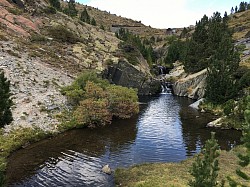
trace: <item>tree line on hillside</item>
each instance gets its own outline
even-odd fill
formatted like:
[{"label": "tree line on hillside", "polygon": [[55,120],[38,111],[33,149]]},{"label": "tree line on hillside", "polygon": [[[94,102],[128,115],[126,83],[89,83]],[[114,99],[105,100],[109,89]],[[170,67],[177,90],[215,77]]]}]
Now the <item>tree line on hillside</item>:
[{"label": "tree line on hillside", "polygon": [[[123,42],[120,46],[123,48],[136,48],[142,55],[147,61],[150,66],[156,61],[156,55],[151,44],[153,40],[153,38],[150,40],[146,39],[142,39],[137,35],[130,32],[127,29],[121,28],[116,33],[116,37],[123,41]],[[124,51],[127,52],[131,52],[128,50]]]},{"label": "tree line on hillside", "polygon": [[[64,8],[61,7],[61,5],[60,0],[49,0],[51,7],[58,11],[60,11],[66,14],[71,17],[77,17],[78,15],[78,10],[76,8],[76,4],[75,0],[69,0],[68,2],[68,6]],[[82,21],[85,22],[94,26],[98,25],[97,24],[95,19],[89,15],[86,8],[84,8],[84,10],[80,13],[80,17],[78,18]],[[104,26],[102,24],[100,28],[104,30]]]},{"label": "tree line on hillside", "polygon": [[232,14],[245,11],[248,10],[250,10],[250,3],[246,2],[242,1],[244,2],[240,2],[239,6],[235,6],[235,9],[233,6],[231,9],[231,14]]},{"label": "tree line on hillside", "polygon": [[233,43],[232,36],[232,30],[228,26],[228,22],[229,18],[226,13],[223,18],[220,13],[216,11],[210,19],[205,14],[203,18],[196,23],[194,32],[190,38],[186,38],[186,40],[179,39],[172,42],[168,49],[168,53],[165,59],[165,63],[169,63],[171,64],[178,60],[183,62],[185,71],[189,73],[195,73],[203,69],[207,68],[208,72],[207,80],[206,93],[206,98],[210,101],[217,103],[223,103],[228,100],[235,97],[239,88],[237,85],[237,82],[234,76],[235,70],[237,70],[239,66],[239,60],[240,62],[239,54]]}]

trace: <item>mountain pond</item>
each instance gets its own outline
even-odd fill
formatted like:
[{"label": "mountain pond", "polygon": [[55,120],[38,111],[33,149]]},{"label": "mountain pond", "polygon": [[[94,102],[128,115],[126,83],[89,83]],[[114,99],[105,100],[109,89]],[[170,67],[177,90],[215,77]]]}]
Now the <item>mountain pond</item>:
[{"label": "mountain pond", "polygon": [[16,187],[63,186],[67,187],[87,186],[91,187],[96,186],[111,187],[115,185],[113,174],[109,175],[102,172],[102,167],[108,163],[112,170],[118,167],[128,167],[136,164],[160,162],[179,162],[199,152],[205,143],[206,140],[210,138],[210,132],[215,131],[221,149],[228,150],[240,143],[241,132],[234,130],[223,130],[206,128],[206,124],[216,118],[208,114],[199,112],[188,106],[195,101],[189,99],[175,96],[171,94],[162,94],[158,96],[146,97],[140,98],[141,105],[139,114],[130,119],[122,120],[115,119],[110,125],[93,129],[86,128],[67,131],[52,138],[41,141],[31,145],[14,153],[10,156],[7,171],[7,182],[8,186]]}]

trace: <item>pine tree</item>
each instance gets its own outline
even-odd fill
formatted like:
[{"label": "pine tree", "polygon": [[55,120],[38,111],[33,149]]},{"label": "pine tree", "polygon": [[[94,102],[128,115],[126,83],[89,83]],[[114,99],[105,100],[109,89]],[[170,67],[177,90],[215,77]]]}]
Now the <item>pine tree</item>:
[{"label": "pine tree", "polygon": [[215,50],[214,53],[209,60],[208,75],[206,81],[207,84],[206,89],[206,98],[210,101],[214,103],[222,103],[232,98],[236,95],[236,81],[233,75],[236,69],[238,68],[240,59],[239,56],[234,47],[231,34],[225,23],[222,22],[220,26],[215,21],[213,29],[213,36],[210,37],[212,44],[215,45],[211,50]]},{"label": "pine tree", "polygon": [[90,24],[94,26],[96,26],[97,25],[95,19],[93,18],[92,17],[91,22]]},{"label": "pine tree", "polygon": [[61,5],[59,0],[49,0],[51,6],[58,10],[62,9],[61,8]]},{"label": "pine tree", "polygon": [[77,15],[78,11],[76,9],[75,4],[75,0],[69,0],[68,4],[68,8],[64,9],[64,13],[72,17],[78,16]]},{"label": "pine tree", "polygon": [[90,21],[91,19],[88,13],[86,8],[85,7],[80,16],[80,20],[89,24],[90,24]]},{"label": "pine tree", "polygon": [[209,58],[210,54],[208,50],[208,30],[207,30],[209,22],[208,18],[205,14],[202,19],[198,22],[197,22],[195,30],[189,42],[188,40],[187,47],[186,56],[184,61],[185,71],[191,73],[197,72],[207,67],[207,59]]},{"label": "pine tree", "polygon": [[238,11],[238,7],[236,5],[235,9],[235,13],[239,12]]},{"label": "pine tree", "polygon": [[13,120],[11,111],[10,107],[12,106],[12,101],[10,97],[11,96],[10,91],[10,82],[4,77],[4,73],[2,72],[0,72],[0,128],[7,124],[10,124],[12,120]]},{"label": "pine tree", "polygon": [[232,6],[231,10],[231,14],[234,14],[234,8]]},{"label": "pine tree", "polygon": [[[242,139],[246,148],[247,149],[246,154],[242,155],[243,154],[239,154],[238,157],[240,160],[239,164],[240,164],[241,167],[247,167],[250,163],[250,96],[248,96],[246,100],[247,104],[247,108],[244,114],[246,123],[244,126],[243,133],[243,137]],[[250,183],[250,176],[246,174],[246,173],[239,169],[237,169],[235,173],[245,181],[249,183]],[[228,176],[230,186],[233,187],[237,187],[238,183],[239,182],[237,182],[229,177]]]},{"label": "pine tree", "polygon": [[193,177],[194,175],[194,180],[188,182],[191,187],[213,187],[217,185],[217,181],[216,180],[218,175],[219,167],[218,156],[219,158],[219,146],[216,139],[215,138],[215,133],[211,133],[211,139],[210,139],[206,141],[204,149],[202,151],[202,156],[199,155],[196,160],[193,164],[190,172]]},{"label": "pine tree", "polygon": [[105,32],[105,28],[101,23],[100,29],[104,30]]},{"label": "pine tree", "polygon": [[238,12],[242,12],[246,10],[247,7],[246,6],[245,2],[241,2],[239,6],[239,8]]}]

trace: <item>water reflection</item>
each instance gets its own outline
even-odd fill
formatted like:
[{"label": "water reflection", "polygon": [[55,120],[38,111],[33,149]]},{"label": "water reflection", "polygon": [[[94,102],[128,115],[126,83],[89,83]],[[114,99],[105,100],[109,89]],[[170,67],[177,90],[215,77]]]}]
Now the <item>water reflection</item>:
[{"label": "water reflection", "polygon": [[[205,128],[206,123],[211,120],[212,116],[200,113],[187,106],[193,102],[185,98],[174,97],[170,94],[158,96],[150,99],[142,97],[141,102],[146,103],[141,106],[139,115],[129,120],[115,120],[113,124],[102,128],[94,129],[82,129],[70,131],[48,140],[45,140],[30,146],[15,153],[10,157],[7,172],[8,182],[9,186],[114,186],[113,176],[104,175],[101,171],[102,166],[108,163],[112,168],[121,167],[125,167],[140,163],[149,162],[178,162],[199,151],[209,137],[211,129]],[[224,149],[228,149],[239,141],[240,132],[234,131],[224,131],[216,130],[220,146]]]}]

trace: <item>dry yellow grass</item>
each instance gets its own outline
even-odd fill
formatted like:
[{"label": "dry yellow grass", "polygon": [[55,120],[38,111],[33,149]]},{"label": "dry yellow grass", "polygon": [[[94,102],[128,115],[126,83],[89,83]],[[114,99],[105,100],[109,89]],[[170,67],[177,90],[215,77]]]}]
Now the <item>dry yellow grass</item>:
[{"label": "dry yellow grass", "polygon": [[243,12],[242,12],[231,15],[231,18],[229,22],[229,26],[230,28],[234,28],[235,31],[233,35],[233,38],[236,40],[240,39],[245,37],[245,36],[250,30],[250,10],[248,10]]}]

